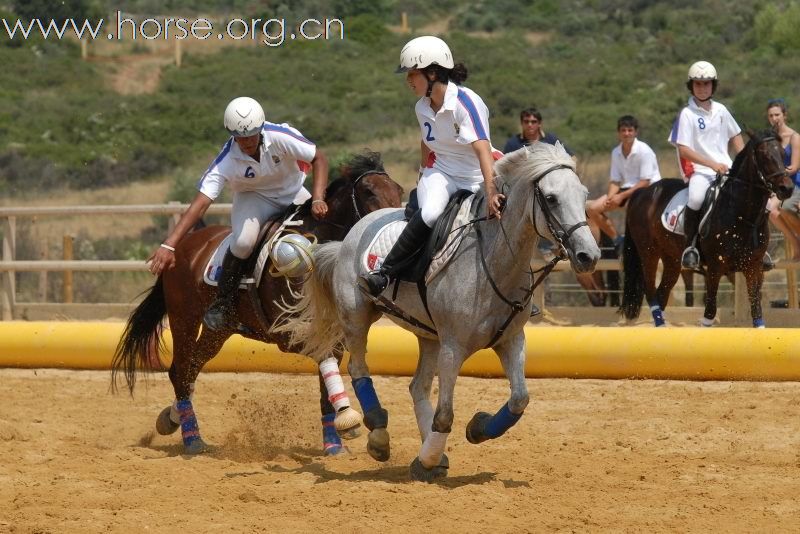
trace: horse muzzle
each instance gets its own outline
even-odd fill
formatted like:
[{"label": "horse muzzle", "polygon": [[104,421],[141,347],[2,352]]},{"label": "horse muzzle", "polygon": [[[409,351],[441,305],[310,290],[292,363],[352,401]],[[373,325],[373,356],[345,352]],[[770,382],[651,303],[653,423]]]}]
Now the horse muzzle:
[{"label": "horse muzzle", "polygon": [[576,274],[585,274],[592,273],[601,255],[600,250],[593,239],[588,245],[575,250],[570,249],[568,253],[572,269]]},{"label": "horse muzzle", "polygon": [[794,184],[791,179],[787,176],[777,188],[775,192],[778,199],[783,200],[788,199],[792,194],[794,190]]}]

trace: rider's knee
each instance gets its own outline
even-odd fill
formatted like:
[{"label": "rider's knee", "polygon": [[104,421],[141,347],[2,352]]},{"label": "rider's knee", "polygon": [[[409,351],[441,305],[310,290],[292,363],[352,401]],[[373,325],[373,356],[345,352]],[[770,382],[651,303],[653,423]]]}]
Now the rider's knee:
[{"label": "rider's knee", "polygon": [[241,259],[247,259],[253,251],[258,235],[252,236],[247,232],[243,232],[242,234],[233,238],[230,244],[230,249],[233,255]]}]

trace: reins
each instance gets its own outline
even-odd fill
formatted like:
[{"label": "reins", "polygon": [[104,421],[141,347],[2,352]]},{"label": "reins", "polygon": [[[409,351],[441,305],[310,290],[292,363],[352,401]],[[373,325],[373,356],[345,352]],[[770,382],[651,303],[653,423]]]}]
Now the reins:
[{"label": "reins", "polygon": [[[566,243],[577,229],[589,224],[585,221],[579,222],[566,229],[554,215],[550,209],[539,186],[539,181],[552,171],[571,167],[567,165],[559,164],[548,169],[533,179],[534,187],[534,207],[538,201],[549,230],[559,246],[559,253],[543,267],[535,271],[528,269],[528,273],[530,277],[530,286],[525,289],[521,300],[511,300],[504,295],[498,286],[490,272],[483,246],[484,241],[480,226],[475,223],[489,221],[488,215],[466,223],[474,225],[481,264],[492,289],[501,300],[511,308],[510,314],[485,348],[493,347],[502,336],[508,326],[520,312],[526,309],[536,288],[553,269],[558,262],[566,258]],[[505,237],[506,245],[513,257],[513,253],[501,218],[499,222],[501,231]],[[539,236],[543,237],[536,225],[536,218],[534,213],[533,218],[534,229]],[[540,272],[539,277],[534,280],[534,274]]]}]

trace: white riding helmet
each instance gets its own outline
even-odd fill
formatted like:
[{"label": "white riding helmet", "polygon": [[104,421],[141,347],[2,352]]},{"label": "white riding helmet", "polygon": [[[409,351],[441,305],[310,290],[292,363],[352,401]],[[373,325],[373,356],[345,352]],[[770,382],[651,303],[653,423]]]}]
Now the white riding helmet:
[{"label": "white riding helmet", "polygon": [[706,61],[698,61],[691,65],[688,72],[688,81],[696,80],[701,81],[717,80],[717,73],[715,67],[710,63]]},{"label": "white riding helmet", "polygon": [[454,66],[453,56],[447,44],[440,38],[433,36],[422,36],[411,40],[403,48],[400,55],[400,62],[396,72],[401,73],[413,69],[421,69],[433,65],[439,65],[447,69],[452,69]]},{"label": "white riding helmet", "polygon": [[288,233],[273,241],[269,255],[272,262],[269,272],[272,276],[300,277],[310,273],[313,269],[313,258],[312,251],[314,244],[301,234],[295,233]]},{"label": "white riding helmet", "polygon": [[255,100],[249,97],[239,97],[232,100],[228,105],[224,113],[224,126],[230,134],[236,137],[246,137],[254,135],[260,131],[265,121],[265,116],[262,106]]}]

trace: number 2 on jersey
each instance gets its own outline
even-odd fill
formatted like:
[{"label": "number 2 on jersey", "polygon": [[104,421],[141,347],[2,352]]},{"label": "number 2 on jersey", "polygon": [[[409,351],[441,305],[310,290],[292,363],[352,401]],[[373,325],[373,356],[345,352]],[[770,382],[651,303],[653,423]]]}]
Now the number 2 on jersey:
[{"label": "number 2 on jersey", "polygon": [[426,127],[427,131],[425,138],[426,141],[433,141],[436,139],[431,135],[432,133],[432,127],[430,123],[428,122],[424,122],[422,126]]}]

